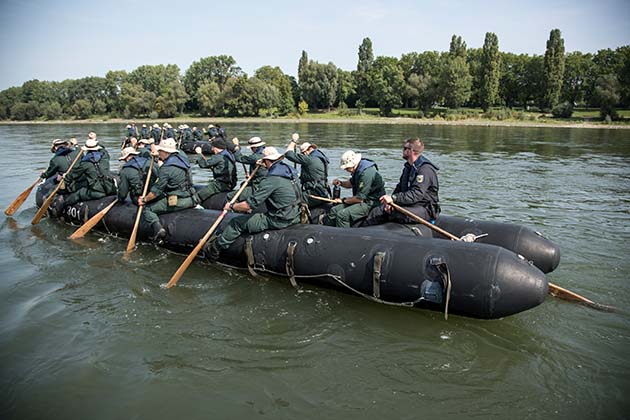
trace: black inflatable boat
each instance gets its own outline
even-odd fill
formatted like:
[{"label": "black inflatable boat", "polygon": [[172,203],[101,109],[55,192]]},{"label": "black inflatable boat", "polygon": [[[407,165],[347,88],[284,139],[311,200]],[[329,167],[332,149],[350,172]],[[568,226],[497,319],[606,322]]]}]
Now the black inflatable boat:
[{"label": "black inflatable boat", "polygon": [[[266,273],[288,277],[293,285],[299,288],[301,283],[309,283],[353,293],[384,304],[423,308],[477,318],[493,319],[515,314],[534,307],[543,302],[549,288],[545,275],[523,257],[507,249],[489,244],[459,242],[405,234],[410,229],[400,225],[389,225],[377,228],[341,229],[317,225],[298,225],[283,230],[269,231],[241,238],[221,255],[219,263],[248,270],[255,275]],[[168,232],[163,246],[176,252],[189,253],[219,215],[220,211],[203,209],[190,209],[160,216]],[[107,233],[127,238],[132,230],[137,208],[129,202],[112,207],[98,227]],[[69,223],[80,224],[112,202],[114,196],[63,207],[60,218]],[[37,204],[41,205],[50,186],[47,182],[38,189]],[[146,240],[151,233],[149,227],[141,225],[138,234],[139,240]],[[228,214],[218,229],[224,227],[234,215]],[[202,251],[198,257],[206,258]]]}]

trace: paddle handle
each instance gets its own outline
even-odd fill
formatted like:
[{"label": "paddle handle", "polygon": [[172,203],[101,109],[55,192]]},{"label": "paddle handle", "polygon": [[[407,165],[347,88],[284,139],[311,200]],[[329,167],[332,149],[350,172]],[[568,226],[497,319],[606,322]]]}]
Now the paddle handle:
[{"label": "paddle handle", "polygon": [[41,181],[39,177],[35,182],[18,196],[7,208],[4,213],[8,216],[12,216],[15,213],[28,197],[35,186]]},{"label": "paddle handle", "polygon": [[435,231],[447,237],[452,240],[459,241],[462,239],[444,230],[422,218],[403,208],[399,206],[394,203],[389,204],[396,210],[401,213],[426,226]]},{"label": "paddle handle", "polygon": [[[135,246],[136,239],[139,226],[139,222],[141,217],[142,211],[142,206],[138,206],[138,209],[135,221],[127,247],[125,253],[126,257],[132,251]],[[149,183],[151,178],[154,161],[153,157],[150,157],[151,161],[145,182],[143,190],[142,198],[144,198],[147,194]]]},{"label": "paddle handle", "polygon": [[43,217],[47,211],[54,197],[60,188],[66,175],[70,172],[79,159],[83,154],[83,150],[81,150],[74,159],[66,172],[62,175],[62,179],[57,186],[52,192],[46,199],[34,217],[31,222],[32,226],[38,224]]},{"label": "paddle handle", "polygon": [[[227,213],[227,210],[223,210],[217,219],[203,237],[200,239],[198,244],[188,256],[168,282],[165,288],[170,288],[177,284],[177,283],[202,248],[209,239],[221,222]],[[257,165],[246,180],[241,186],[229,203],[230,205],[234,204],[240,195],[244,190],[261,165]]]}]

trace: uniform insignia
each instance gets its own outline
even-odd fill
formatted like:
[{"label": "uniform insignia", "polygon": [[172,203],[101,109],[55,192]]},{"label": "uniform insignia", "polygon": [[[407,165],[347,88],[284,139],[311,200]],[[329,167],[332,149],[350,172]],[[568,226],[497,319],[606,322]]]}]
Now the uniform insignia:
[{"label": "uniform insignia", "polygon": [[359,189],[363,188],[363,184],[364,186],[363,182],[360,182],[359,187]]},{"label": "uniform insignia", "polygon": [[418,183],[422,183],[424,179],[424,175],[418,175],[416,179]]}]

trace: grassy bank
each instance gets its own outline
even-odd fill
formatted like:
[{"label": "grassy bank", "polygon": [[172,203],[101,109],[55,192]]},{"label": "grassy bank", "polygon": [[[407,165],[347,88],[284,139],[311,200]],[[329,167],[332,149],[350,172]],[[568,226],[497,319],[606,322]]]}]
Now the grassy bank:
[{"label": "grassy bank", "polygon": [[[134,119],[139,123],[169,122],[173,125],[183,123],[204,126],[210,123],[253,122],[276,123],[344,123],[379,124],[442,125],[499,126],[534,127],[594,128],[623,129],[630,129],[630,110],[620,110],[619,114],[622,120],[608,123],[599,120],[599,111],[595,109],[576,109],[571,118],[554,118],[549,114],[530,111],[495,110],[484,115],[481,109],[442,110],[437,109],[426,115],[420,111],[413,109],[398,109],[393,111],[393,116],[383,117],[378,115],[378,109],[368,109],[360,111],[356,109],[346,109],[326,111],[311,111],[303,115],[297,115],[277,117],[201,117],[197,115],[183,115],[173,118],[160,118],[156,119],[142,118]],[[0,124],[93,124],[112,123],[127,124],[130,119],[114,118],[107,115],[102,115],[82,120],[0,121]]]}]

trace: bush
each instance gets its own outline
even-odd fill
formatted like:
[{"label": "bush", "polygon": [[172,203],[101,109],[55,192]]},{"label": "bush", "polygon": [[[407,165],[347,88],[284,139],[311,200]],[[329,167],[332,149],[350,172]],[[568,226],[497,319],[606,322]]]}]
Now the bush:
[{"label": "bush", "polygon": [[482,114],[482,117],[488,119],[501,121],[510,119],[516,117],[516,112],[510,109],[506,108],[500,108],[498,109],[491,109]]},{"label": "bush", "polygon": [[567,101],[566,101],[556,105],[552,110],[552,114],[554,118],[569,118],[572,116],[573,110],[573,104]]},{"label": "bush", "polygon": [[302,100],[298,103],[298,113],[301,115],[303,115],[307,113],[309,108],[308,104],[306,101]]},{"label": "bush", "polygon": [[45,105],[44,110],[44,115],[47,120],[54,120],[59,119],[62,115],[62,109],[61,105],[57,102],[52,102]]}]

